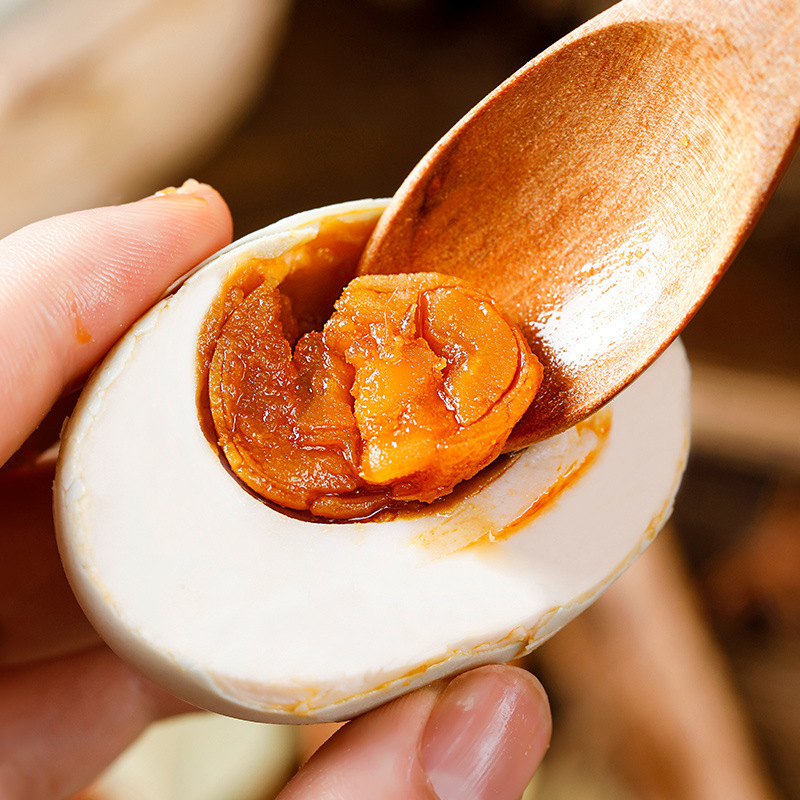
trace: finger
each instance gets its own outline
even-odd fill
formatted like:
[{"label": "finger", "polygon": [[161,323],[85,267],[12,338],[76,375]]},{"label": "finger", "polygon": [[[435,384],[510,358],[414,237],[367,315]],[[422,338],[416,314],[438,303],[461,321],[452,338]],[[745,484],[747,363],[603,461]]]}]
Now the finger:
[{"label": "finger", "polygon": [[458,800],[465,797],[474,800],[518,800],[542,758],[549,742],[551,723],[548,703],[542,687],[532,675],[515,667],[489,666],[471,671],[454,679],[447,687],[434,686],[419,690],[345,725],[308,762],[280,795],[279,800]]},{"label": "finger", "polygon": [[52,485],[55,465],[51,462],[0,475],[0,612],[0,666],[24,663],[72,652],[97,643],[97,637],[83,614],[70,589],[57,551],[52,514]]},{"label": "finger", "polygon": [[480,800],[491,798],[514,800],[520,797],[543,757],[549,744],[552,724],[549,706],[543,687],[531,674],[519,668],[492,665],[456,678],[449,686],[431,714],[423,738],[421,759],[438,800],[468,797]]},{"label": "finger", "polygon": [[0,671],[0,796],[5,800],[59,800],[70,796],[86,785],[139,735],[149,723],[169,713],[186,709],[143,679],[104,647],[30,667]]},{"label": "finger", "polygon": [[33,430],[65,387],[87,371],[131,324],[180,276],[231,239],[231,217],[222,199],[212,188],[191,181],[183,191],[156,195],[131,204],[72,213],[33,224],[0,241],[0,421],[0,463],[4,462]]}]

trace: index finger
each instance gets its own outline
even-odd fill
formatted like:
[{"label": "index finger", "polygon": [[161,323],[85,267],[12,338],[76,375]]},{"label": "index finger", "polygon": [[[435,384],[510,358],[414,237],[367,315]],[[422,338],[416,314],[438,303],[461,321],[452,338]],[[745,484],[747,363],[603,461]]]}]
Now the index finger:
[{"label": "index finger", "polygon": [[125,205],[77,212],[30,225],[0,241],[0,465],[5,461],[36,427],[64,388],[95,364],[126,329],[179,277],[232,239],[231,216],[222,198],[210,187],[191,180],[178,190],[159,194]]}]

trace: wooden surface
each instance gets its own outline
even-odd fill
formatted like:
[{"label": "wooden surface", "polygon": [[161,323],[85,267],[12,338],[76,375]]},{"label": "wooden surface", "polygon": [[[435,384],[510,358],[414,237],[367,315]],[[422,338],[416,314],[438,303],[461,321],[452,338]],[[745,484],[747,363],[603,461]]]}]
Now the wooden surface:
[{"label": "wooden surface", "polygon": [[596,603],[542,649],[537,660],[553,684],[595,720],[595,729],[582,732],[588,745],[615,762],[639,797],[656,800],[773,800],[777,795],[755,750],[751,730],[720,651],[707,628],[669,528],[632,568]]}]

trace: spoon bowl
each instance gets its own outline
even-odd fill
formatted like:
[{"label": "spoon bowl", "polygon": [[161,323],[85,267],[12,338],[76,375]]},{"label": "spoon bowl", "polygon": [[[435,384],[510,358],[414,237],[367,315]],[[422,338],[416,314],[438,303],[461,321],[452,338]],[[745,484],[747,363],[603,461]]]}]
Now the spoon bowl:
[{"label": "spoon bowl", "polygon": [[435,271],[461,276],[491,293],[524,334],[544,366],[544,381],[537,397],[508,440],[511,450],[558,433],[590,415],[635,378],[672,341],[706,297],[747,236],[796,145],[800,111],[800,6],[793,0],[732,4],[719,0],[695,2],[624,0],[554,45],[500,86],[450,131],[409,175],[380,221],[360,263],[361,273]]}]

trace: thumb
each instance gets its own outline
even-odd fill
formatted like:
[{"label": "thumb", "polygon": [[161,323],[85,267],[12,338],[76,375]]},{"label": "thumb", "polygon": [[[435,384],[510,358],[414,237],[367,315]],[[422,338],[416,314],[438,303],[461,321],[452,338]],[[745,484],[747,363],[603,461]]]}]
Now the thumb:
[{"label": "thumb", "polygon": [[222,198],[210,187],[189,180],[180,190],[170,190],[130,204],[78,212],[35,223],[0,241],[0,421],[0,465],[14,452],[37,425],[65,387],[89,370],[119,337],[175,280],[232,239],[231,217]]},{"label": "thumb", "polygon": [[524,670],[507,666],[487,666],[463,674],[445,686],[435,684],[401,698],[345,725],[311,758],[279,796],[278,800],[473,800],[518,800],[546,751],[552,726],[547,698],[539,682]]}]

